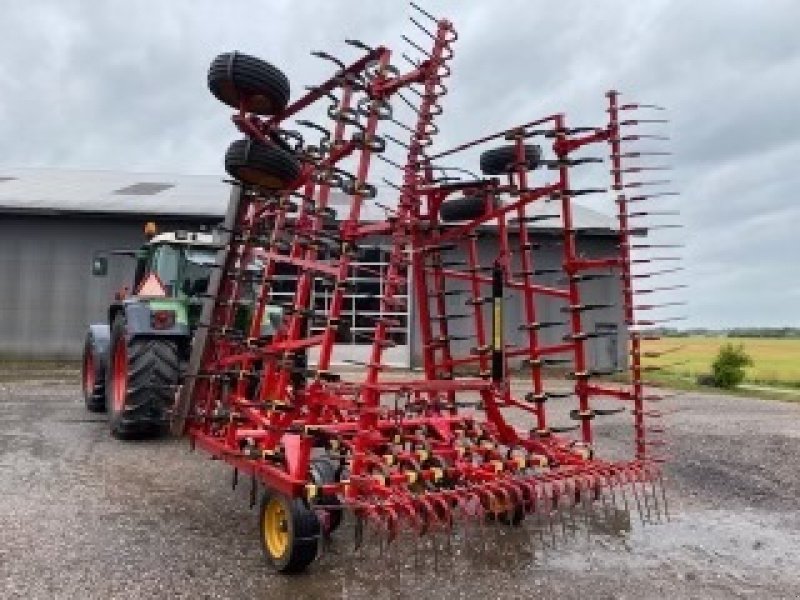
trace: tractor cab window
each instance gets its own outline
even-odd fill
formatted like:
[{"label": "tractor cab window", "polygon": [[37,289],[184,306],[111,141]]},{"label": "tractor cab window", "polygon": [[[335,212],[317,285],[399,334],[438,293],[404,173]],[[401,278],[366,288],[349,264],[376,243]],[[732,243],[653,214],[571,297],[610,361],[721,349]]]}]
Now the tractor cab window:
[{"label": "tractor cab window", "polygon": [[179,278],[180,250],[179,248],[166,244],[157,247],[154,251],[151,260],[150,270],[157,275],[164,287],[167,296],[175,296]]},{"label": "tractor cab window", "polygon": [[182,279],[182,292],[188,296],[195,296],[207,292],[211,267],[215,264],[216,258],[216,252],[205,248],[196,248],[188,247],[185,251],[186,262]]}]

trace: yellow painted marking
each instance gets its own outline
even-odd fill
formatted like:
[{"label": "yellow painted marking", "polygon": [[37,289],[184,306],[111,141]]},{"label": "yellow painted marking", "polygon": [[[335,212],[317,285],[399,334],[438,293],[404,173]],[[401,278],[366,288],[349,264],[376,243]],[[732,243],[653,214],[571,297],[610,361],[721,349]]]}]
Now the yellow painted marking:
[{"label": "yellow painted marking", "polygon": [[493,341],[494,351],[503,350],[503,326],[502,303],[502,299],[494,299],[493,306],[493,332],[494,336]]},{"label": "yellow painted marking", "polygon": [[315,498],[318,494],[318,487],[314,484],[306,484],[306,493],[307,499],[311,500],[311,499]]}]

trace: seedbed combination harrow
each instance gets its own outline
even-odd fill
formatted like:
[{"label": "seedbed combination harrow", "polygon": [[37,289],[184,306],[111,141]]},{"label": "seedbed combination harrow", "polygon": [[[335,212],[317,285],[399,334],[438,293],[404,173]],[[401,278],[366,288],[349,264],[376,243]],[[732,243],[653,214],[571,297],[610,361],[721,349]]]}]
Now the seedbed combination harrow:
[{"label": "seedbed combination harrow", "polygon": [[[242,475],[251,481],[253,505],[258,487],[266,489],[261,506],[261,536],[268,560],[280,571],[302,570],[316,558],[319,542],[339,526],[345,512],[355,515],[357,536],[367,526],[390,542],[404,529],[421,535],[452,530],[461,519],[520,524],[528,513],[541,519],[561,510],[632,497],[643,515],[666,514],[660,467],[657,397],[643,389],[640,343],[656,320],[638,317],[650,307],[635,300],[636,281],[655,274],[635,271],[634,251],[647,245],[634,242],[644,211],[630,210],[669,192],[640,192],[662,182],[627,179],[649,168],[628,162],[658,152],[636,149],[649,136],[629,132],[647,119],[621,117],[654,107],[621,102],[617,92],[607,93],[608,122],[598,127],[573,127],[563,114],[554,114],[445,151],[432,151],[457,36],[452,24],[411,6],[422,15],[411,21],[430,40],[428,49],[406,37],[420,58],[401,55],[411,65],[405,72],[392,65],[392,51],[348,40],[361,56],[349,64],[321,51],[313,54],[334,64],[334,75],[290,104],[287,77],[267,63],[240,53],[221,54],[210,66],[209,87],[217,98],[234,108],[233,122],[244,137],[230,145],[224,163],[234,182],[217,264],[173,421],[173,430],[233,467],[234,485]],[[575,156],[584,147],[606,151],[619,215],[618,252],[603,258],[585,258],[578,252],[573,213],[574,198],[607,193],[607,188],[573,188],[573,170],[600,159]],[[585,327],[586,313],[610,308],[583,300],[584,282],[606,277],[621,281],[621,302],[630,337],[629,384],[602,383],[588,361],[588,342],[599,335]],[[373,319],[368,360],[358,364],[362,372],[348,380],[331,370],[337,337],[353,335],[343,314],[343,301],[359,270],[381,270],[380,315]],[[406,309],[413,302],[423,355],[423,371],[417,378],[395,376],[383,357],[395,343],[400,323],[390,315]],[[561,231],[564,285],[543,285],[537,278],[537,240],[528,225],[549,218]],[[613,415],[631,420],[633,445],[628,461],[603,459],[596,452],[596,419]],[[402,180],[385,186],[395,198],[386,200],[369,178],[374,158],[398,169]],[[569,370],[575,386],[567,393],[547,388],[542,370],[556,363]],[[463,177],[465,164],[451,165],[466,150],[489,143],[500,144],[480,155],[481,176]],[[512,360],[525,359],[530,375],[527,393],[513,392],[509,374]],[[545,297],[562,304],[565,323],[544,322],[537,316],[537,300]],[[359,262],[377,238],[383,240],[390,259],[382,267],[365,267]],[[522,301],[524,323],[504,324],[504,306],[514,295]],[[275,335],[261,336],[264,312],[277,305],[283,310]],[[487,225],[495,228],[499,251],[488,261],[480,261]],[[560,325],[568,329],[559,344],[541,343],[542,330]],[[575,422],[568,427],[551,424],[553,403]],[[287,272],[294,279],[289,302],[275,292]],[[302,118],[326,101],[327,125]],[[376,221],[363,218],[368,204],[383,208],[387,218]],[[398,118],[397,99],[412,110],[415,122],[409,125]],[[342,219],[334,221],[333,196],[347,198]],[[290,119],[316,139],[311,142],[289,125]],[[315,302],[314,290],[325,289],[328,302]],[[521,341],[508,339],[509,327],[524,333]],[[599,408],[597,397],[613,400],[614,408]],[[551,216],[535,209],[543,205],[557,209]],[[533,183],[533,171],[550,180]],[[390,147],[405,155],[390,159]],[[240,305],[251,307],[243,321]],[[549,149],[528,142],[540,138]],[[317,363],[306,360],[313,348]]]}]

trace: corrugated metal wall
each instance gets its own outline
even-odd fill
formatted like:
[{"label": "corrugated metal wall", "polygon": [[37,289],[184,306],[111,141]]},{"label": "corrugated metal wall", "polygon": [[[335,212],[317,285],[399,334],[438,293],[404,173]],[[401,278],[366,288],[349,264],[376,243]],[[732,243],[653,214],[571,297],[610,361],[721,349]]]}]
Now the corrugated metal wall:
[{"label": "corrugated metal wall", "polygon": [[[125,284],[130,285],[133,269],[133,258],[110,257],[108,277],[100,278],[91,276],[91,260],[95,253],[113,249],[138,248],[144,240],[142,230],[144,219],[56,217],[0,215],[0,356],[76,358],[80,356],[86,327],[89,323],[106,321],[107,307],[115,291]],[[590,353],[596,368],[609,368],[616,360],[620,366],[626,364],[625,350],[626,346],[621,308],[587,313],[585,319],[587,332],[606,327],[617,327],[618,335],[614,338],[602,338],[590,341]],[[620,302],[620,281],[615,278],[584,283],[586,302]],[[513,297],[506,302],[506,338],[509,343],[521,342],[525,334],[517,328],[524,320],[524,311],[518,294],[509,294]],[[559,268],[562,261],[560,240],[553,237],[542,237],[535,268]],[[614,252],[614,238],[583,236],[579,241],[579,251],[588,257],[608,256]],[[538,301],[538,316],[541,321],[566,321],[566,315],[560,311],[565,302],[541,297]],[[420,338],[411,300],[411,359],[413,367],[421,365]],[[488,238],[481,248],[481,263],[489,266],[497,253],[497,244]],[[160,230],[195,229],[198,224],[184,221],[159,219]],[[567,330],[559,327],[543,330],[541,337],[544,344],[558,343]],[[465,313],[469,307],[463,305],[464,297],[450,296],[448,313]],[[564,286],[557,275],[544,275],[536,279],[540,283]],[[454,342],[454,351],[466,355],[475,342]],[[460,323],[471,328],[471,320],[453,321],[453,333],[458,335]],[[466,287],[466,281],[451,286]]]},{"label": "corrugated metal wall", "polygon": [[[590,365],[601,370],[626,366],[626,337],[621,304],[621,281],[616,277],[581,283],[583,302],[615,304],[613,308],[583,313],[584,328],[588,333],[600,330],[616,330],[617,336],[588,340]],[[541,329],[539,337],[540,343],[547,345],[562,343],[568,331],[567,322],[570,315],[561,311],[567,301],[540,295],[537,299],[537,319],[542,322],[560,322],[566,325]],[[521,293],[508,290],[504,308],[504,335],[507,344],[527,344],[527,332],[519,330],[519,325],[526,322]],[[551,235],[537,235],[535,241],[541,245],[534,255],[534,269],[560,269],[563,261],[561,239]],[[588,258],[612,257],[616,252],[616,238],[608,236],[580,236],[578,240],[578,253]],[[478,254],[482,266],[491,266],[498,253],[498,245],[495,240],[483,239]],[[465,304],[468,295],[447,296],[447,314],[471,313],[472,307]],[[412,364],[419,367],[422,363],[419,326],[415,315],[412,321]],[[564,288],[563,273],[536,275],[535,282],[542,285]],[[453,341],[451,347],[455,355],[467,355],[471,348],[478,346],[475,340]],[[473,327],[471,319],[452,320],[450,334],[459,335],[459,326]],[[447,289],[468,289],[468,282],[449,280]],[[484,321],[487,325],[487,336],[490,331],[490,306],[484,305]],[[446,261],[466,260],[451,250],[447,255]],[[486,295],[490,294],[490,285],[483,288]],[[522,270],[515,261],[513,271]],[[522,358],[511,362],[518,365]],[[513,235],[510,243],[517,243]]]},{"label": "corrugated metal wall", "polygon": [[[109,276],[101,278],[91,276],[91,259],[97,251],[138,248],[144,242],[143,229],[144,217],[137,219],[103,218],[81,218],[57,216],[18,216],[0,215],[0,356],[71,358],[80,357],[87,324],[105,321],[108,305],[115,291],[132,280],[134,260],[126,257],[109,257]],[[158,219],[162,230],[198,227],[183,221]]]}]

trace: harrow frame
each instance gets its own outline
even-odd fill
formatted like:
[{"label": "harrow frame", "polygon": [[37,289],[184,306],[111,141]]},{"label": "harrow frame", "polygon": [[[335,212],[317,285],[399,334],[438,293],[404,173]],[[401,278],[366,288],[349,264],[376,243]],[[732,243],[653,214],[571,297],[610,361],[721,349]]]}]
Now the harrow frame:
[{"label": "harrow frame", "polygon": [[[620,111],[646,109],[647,105],[620,105],[617,91],[607,93],[608,122],[596,128],[571,127],[560,112],[436,153],[430,153],[456,35],[451,22],[426,15],[436,24],[430,35],[431,46],[404,74],[391,65],[392,51],[351,42],[365,54],[348,66],[323,52],[316,55],[337,63],[337,73],[272,117],[252,115],[244,98],[232,121],[247,138],[293,151],[303,163],[299,176],[286,189],[272,190],[243,181],[234,183],[219,259],[172,427],[202,449],[251,478],[254,503],[257,483],[318,510],[350,510],[394,536],[405,525],[419,532],[451,528],[455,517],[479,518],[488,513],[517,523],[525,513],[551,512],[556,505],[592,502],[616,487],[652,485],[651,498],[658,503],[654,482],[661,482],[661,458],[652,451],[663,442],[650,436],[662,430],[647,423],[661,414],[648,405],[661,399],[644,391],[640,355],[648,321],[638,318],[635,293],[629,189],[647,184],[624,177],[646,169],[626,164],[625,144],[634,139],[621,130],[640,121],[620,119]],[[380,313],[398,306],[400,291],[412,281],[423,352],[422,378],[386,378],[382,352],[391,345],[392,319],[377,318],[361,381],[344,381],[330,368],[335,339],[342,329],[341,303],[363,239],[384,234],[391,244]],[[581,284],[598,273],[612,271],[621,281],[625,322],[630,328],[630,378],[627,384],[598,383],[589,364],[583,314],[604,307],[583,302]],[[618,211],[619,253],[591,260],[578,255],[573,208],[575,198],[607,189],[571,189],[572,170],[595,159],[573,158],[583,148],[607,148]],[[377,189],[368,182],[371,163],[386,150],[378,125],[393,118],[390,100],[413,88],[420,98],[414,126],[402,125],[409,135],[396,206],[382,223],[365,223],[361,217],[364,202],[373,200]],[[559,203],[566,286],[543,285],[534,281],[536,255],[528,208],[547,200]],[[452,160],[465,150],[502,139],[513,147],[514,159],[503,176],[456,182],[436,177],[442,159]],[[573,440],[549,423],[547,404],[559,394],[547,391],[543,371],[549,360],[570,354],[579,436]],[[594,419],[628,409],[633,416],[634,446],[631,459],[621,462],[600,459],[594,452]],[[259,334],[278,264],[298,270],[296,290],[276,336],[266,341]],[[468,311],[456,318],[472,322],[476,346],[465,356],[454,353],[446,299],[453,282],[467,283]],[[326,97],[333,102],[327,112],[333,123],[330,129],[302,122],[323,133],[317,146],[306,145],[285,127],[288,120]],[[541,295],[563,302],[569,333],[560,343],[542,345],[536,302]],[[252,320],[244,329],[236,327],[233,307],[243,301],[242,274],[255,257],[263,262]],[[525,142],[533,137],[552,141],[554,180],[533,185]],[[503,307],[507,293],[521,295],[527,344],[512,346],[504,340]],[[440,209],[457,194],[483,201],[481,214],[457,224],[441,222]],[[336,233],[323,228],[333,188],[341,188],[350,197],[349,212]],[[511,393],[509,360],[522,357],[529,362],[531,392],[521,398]],[[481,228],[488,223],[496,226],[500,252],[490,266],[478,263]],[[309,476],[311,464],[322,457],[337,465],[338,480],[319,483]],[[333,291],[328,311],[318,311],[310,299],[318,278],[330,280]],[[455,268],[442,258],[455,244],[465,247],[466,269]],[[510,407],[530,416],[534,424],[527,430],[513,426],[503,412]],[[591,406],[597,396],[621,401],[621,409],[601,410]],[[302,358],[310,347],[319,347],[318,365],[311,369]],[[354,176],[339,168],[348,158],[356,162]],[[311,335],[310,322],[322,320],[323,332]],[[477,370],[477,376],[460,376],[465,367]]]}]

